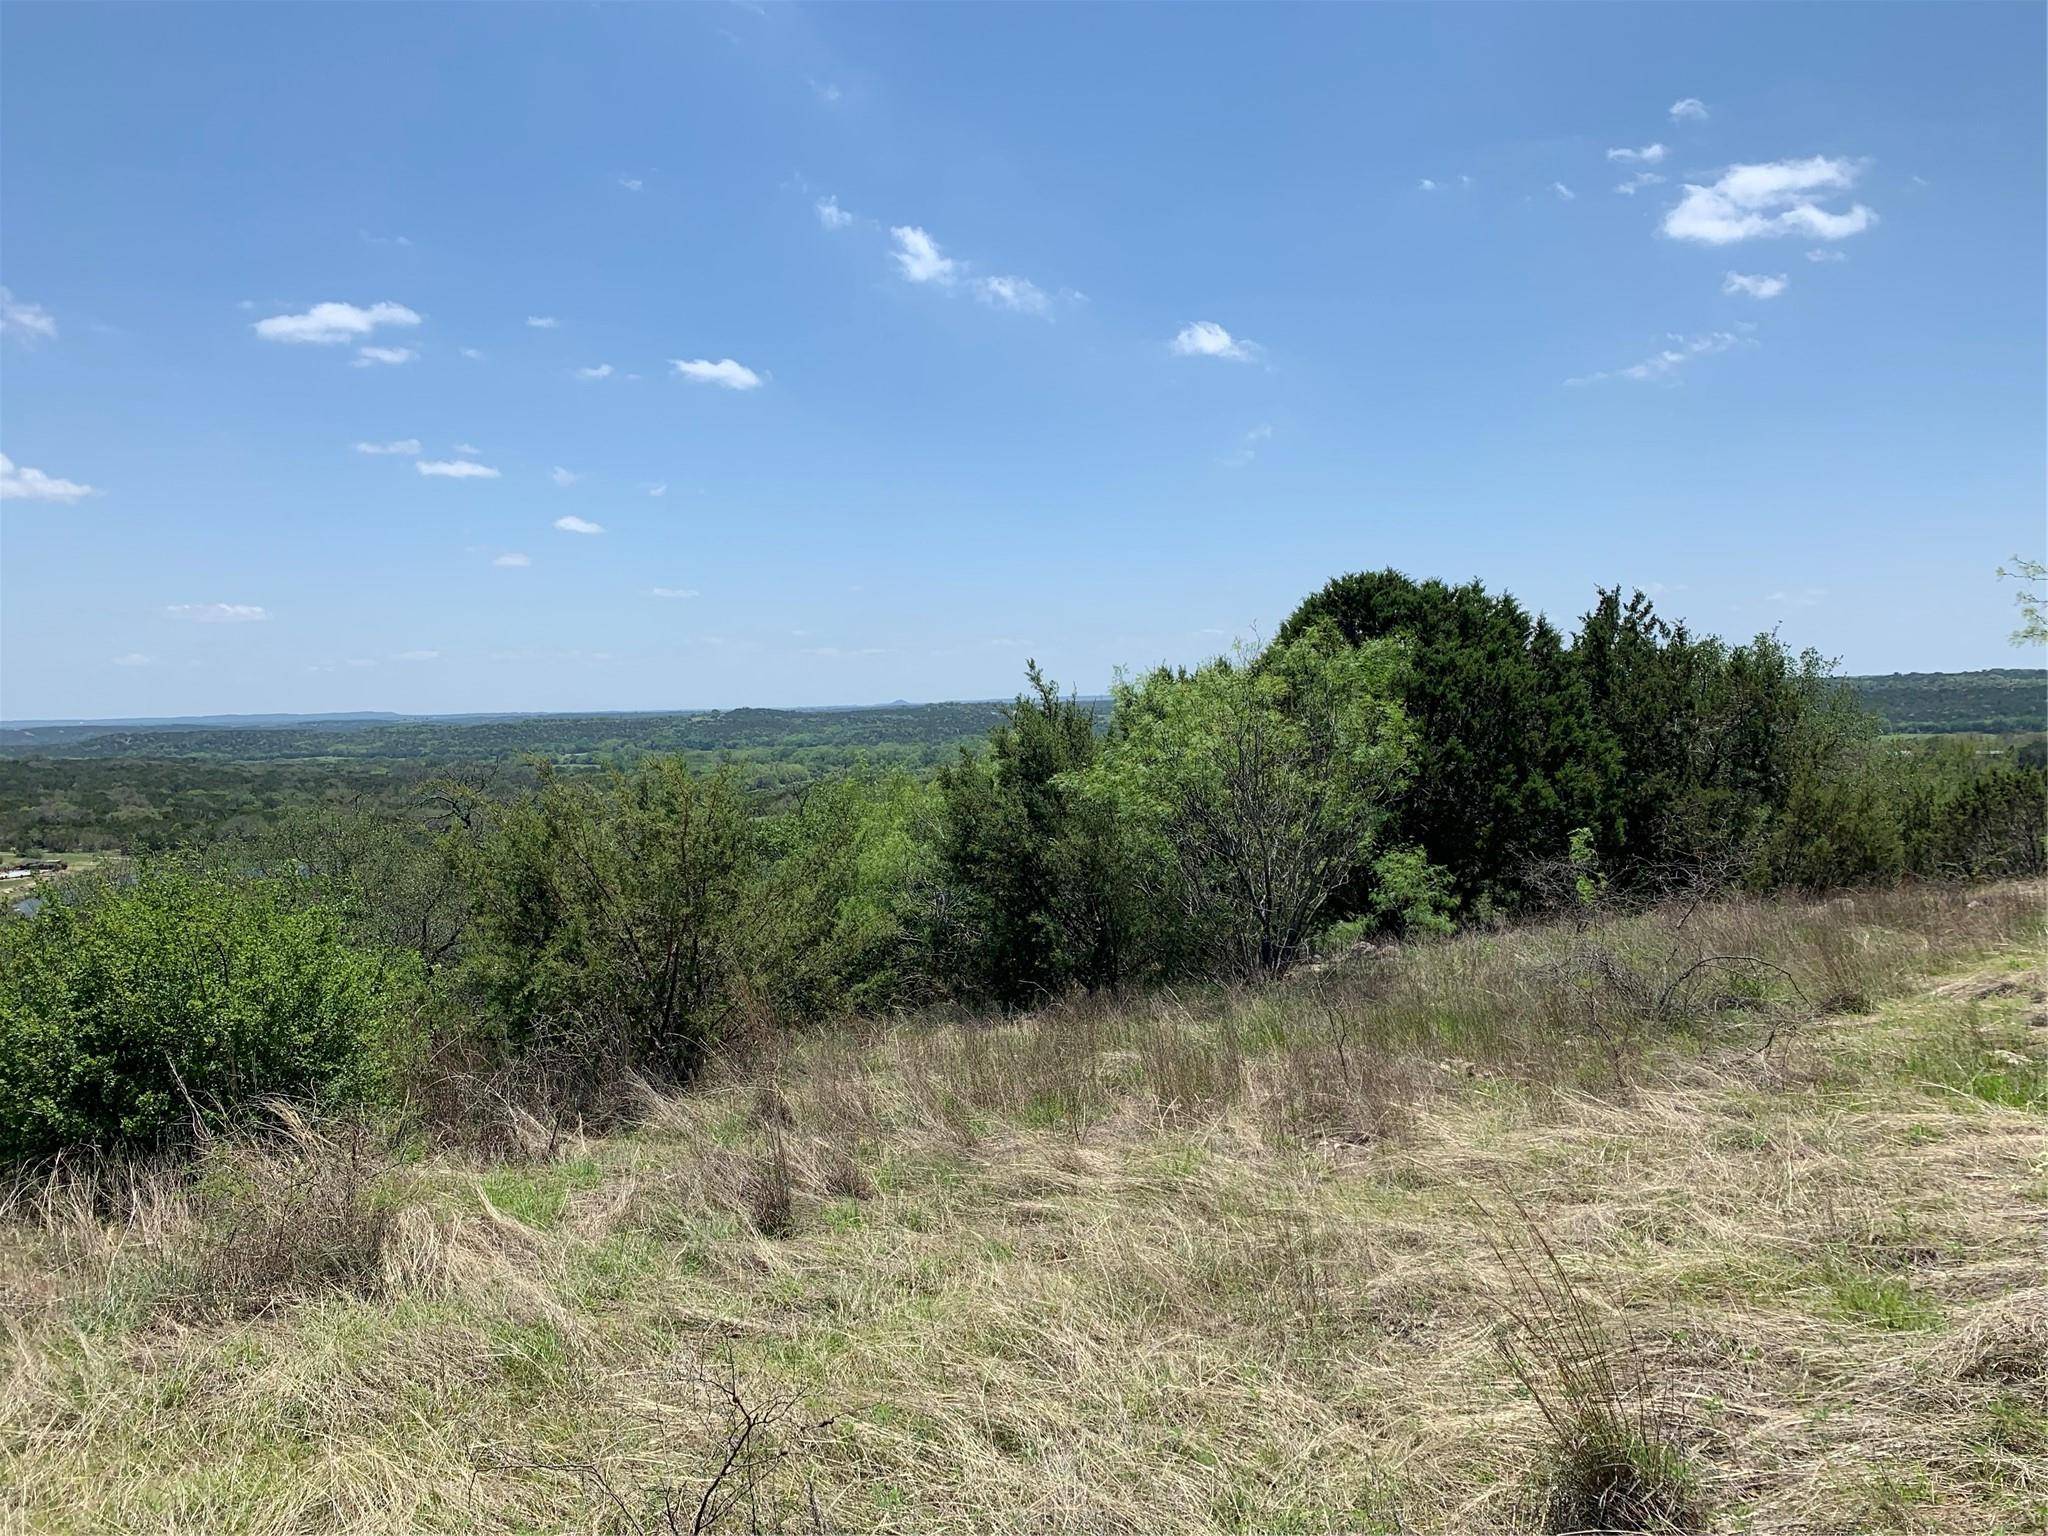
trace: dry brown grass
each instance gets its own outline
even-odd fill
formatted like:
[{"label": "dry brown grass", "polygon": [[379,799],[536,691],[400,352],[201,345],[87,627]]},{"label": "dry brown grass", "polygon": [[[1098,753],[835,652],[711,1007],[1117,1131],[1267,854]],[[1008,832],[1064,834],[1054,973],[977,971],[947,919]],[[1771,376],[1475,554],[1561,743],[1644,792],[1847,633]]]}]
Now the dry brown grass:
[{"label": "dry brown grass", "polygon": [[[350,1220],[288,1221],[320,1262],[253,1265],[194,1291],[223,1221],[207,1182],[130,1168],[19,1191],[0,1229],[0,1302],[10,1360],[0,1395],[0,1530],[154,1532],[639,1531],[715,1507],[717,1530],[1461,1532],[1540,1526],[1557,1437],[1499,1343],[1529,1303],[1495,1258],[1502,1231],[1473,1205],[1522,1206],[1602,1339],[1626,1340],[1629,1382],[1690,1469],[1707,1529],[1797,1533],[2033,1531],[2048,1523],[2048,1403],[2040,1290],[2048,1199],[2048,1049],[2039,886],[1706,909],[1458,941],[1332,968],[1271,989],[1074,1002],[1013,1022],[919,1023],[788,1044],[680,1094],[647,1094],[633,1130],[586,1138],[568,1124],[512,1161],[462,1151],[350,1153],[346,1134],[324,1128],[221,1153],[253,1189],[348,1189],[306,1209],[371,1214],[374,1264]],[[740,1499],[710,1501],[743,1411],[766,1415]],[[1670,978],[1705,954],[1750,956],[1679,1007],[1656,1007]],[[1539,1385],[1555,1367],[1539,1333],[1521,1335]],[[1874,1011],[1817,1017],[1821,1000],[1867,1002]]]}]

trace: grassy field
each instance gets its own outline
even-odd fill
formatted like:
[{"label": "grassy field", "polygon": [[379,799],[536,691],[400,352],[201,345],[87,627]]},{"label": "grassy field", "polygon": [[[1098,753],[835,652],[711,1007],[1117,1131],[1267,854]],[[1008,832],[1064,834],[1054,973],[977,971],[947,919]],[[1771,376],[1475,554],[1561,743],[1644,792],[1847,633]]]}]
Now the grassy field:
[{"label": "grassy field", "polygon": [[11,1360],[0,1396],[0,1530],[144,1532],[647,1531],[1462,1532],[1564,1528],[1589,1422],[1638,1426],[1669,1498],[1638,1527],[1803,1533],[2040,1531],[2048,1521],[2048,1008],[2040,886],[1689,908],[1354,956],[1272,989],[1072,1004],[1012,1022],[922,1020],[753,1049],[686,1093],[643,1093],[632,1117],[601,1136],[512,1107],[471,1118],[473,1145],[289,1122],[268,1140],[212,1149],[194,1178],[149,1169],[63,1172],[17,1191],[0,1232],[0,1306]]}]

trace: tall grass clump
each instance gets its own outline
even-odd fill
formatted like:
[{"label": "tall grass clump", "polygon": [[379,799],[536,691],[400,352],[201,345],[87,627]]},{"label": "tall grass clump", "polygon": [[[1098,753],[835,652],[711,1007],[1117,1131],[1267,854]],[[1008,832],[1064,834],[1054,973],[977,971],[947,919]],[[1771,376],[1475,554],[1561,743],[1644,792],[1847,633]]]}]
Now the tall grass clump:
[{"label": "tall grass clump", "polygon": [[1489,1227],[1487,1241],[1511,1291],[1508,1325],[1495,1336],[1504,1361],[1536,1403],[1548,1432],[1548,1456],[1537,1498],[1542,1529],[1555,1533],[1689,1533],[1703,1528],[1704,1511],[1696,1474],[1666,1418],[1658,1411],[1632,1340],[1614,1330],[1570,1279],[1555,1249],[1540,1227],[1524,1218],[1520,1225],[1529,1238],[1522,1246],[1500,1236],[1491,1213],[1481,1213]]}]

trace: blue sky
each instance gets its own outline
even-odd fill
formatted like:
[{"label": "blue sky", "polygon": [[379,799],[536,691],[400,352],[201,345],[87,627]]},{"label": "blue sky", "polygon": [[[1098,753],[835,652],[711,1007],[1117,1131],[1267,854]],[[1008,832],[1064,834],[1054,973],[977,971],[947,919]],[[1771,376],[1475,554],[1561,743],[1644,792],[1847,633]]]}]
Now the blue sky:
[{"label": "blue sky", "polygon": [[823,703],[1007,695],[1029,656],[1089,692],[1121,665],[1194,660],[1274,625],[1329,575],[1365,567],[1488,581],[1568,624],[1602,584],[1640,585],[1700,629],[1814,645],[1855,671],[2021,664],[1995,565],[2044,548],[2044,10],[2020,5],[1519,7],[12,6],[0,13],[0,454],[0,712],[15,718],[234,711],[582,709]]}]

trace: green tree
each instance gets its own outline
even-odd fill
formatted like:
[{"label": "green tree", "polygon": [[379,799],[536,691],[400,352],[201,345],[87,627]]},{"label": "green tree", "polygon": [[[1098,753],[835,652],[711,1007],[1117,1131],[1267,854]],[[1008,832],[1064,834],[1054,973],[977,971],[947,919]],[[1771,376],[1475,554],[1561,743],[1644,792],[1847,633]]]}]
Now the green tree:
[{"label": "green tree", "polygon": [[2010,637],[2014,645],[2024,647],[2048,644],[2048,563],[2014,554],[2010,568],[1999,567],[1998,576],[2020,583],[2021,590],[2014,596],[2021,615],[2021,622]]},{"label": "green tree", "polygon": [[1020,1003],[1076,985],[1111,986],[1128,977],[1137,959],[1138,905],[1114,806],[1081,795],[1078,783],[1098,754],[1094,712],[1047,680],[1033,661],[1027,665],[1029,692],[1019,697],[980,753],[966,752],[936,775],[941,805],[936,844],[945,898],[932,915],[935,953],[953,955],[974,989],[1005,1003]]},{"label": "green tree", "polygon": [[1149,861],[1195,942],[1218,970],[1239,976],[1276,975],[1301,957],[1333,894],[1370,860],[1410,772],[1411,731],[1396,695],[1404,648],[1387,640],[1348,646],[1330,624],[1297,631],[1294,639],[1189,672],[1157,671],[1138,684],[1118,683],[1110,735],[1090,781],[1094,799],[1112,805],[1152,854]]},{"label": "green tree", "polygon": [[920,917],[937,877],[931,830],[937,801],[932,788],[905,771],[886,771],[864,766],[806,787],[792,811],[765,820],[759,829],[769,866],[755,887],[747,924],[748,965],[754,991],[781,1016],[807,1020],[883,1008],[919,998],[929,990]]},{"label": "green tree", "polygon": [[570,1042],[581,1053],[681,1073],[690,1071],[735,1012],[743,937],[739,929],[759,863],[747,804],[732,769],[699,776],[674,757],[649,757],[630,770],[569,776],[542,765],[535,792],[480,819],[465,854],[472,899],[471,975],[515,1050],[542,1040]]},{"label": "green tree", "polygon": [[[1456,587],[1437,580],[1419,582],[1391,569],[1339,577],[1303,602],[1278,632],[1278,641],[1288,642],[1326,621],[1350,644],[1400,637],[1407,645],[1398,684],[1400,702],[1414,728],[1413,783],[1398,807],[1392,840],[1419,845],[1429,862],[1447,868],[1458,898],[1511,893],[1525,865],[1560,842],[1567,827],[1552,780],[1552,709],[1563,649],[1557,632],[1506,594],[1489,594],[1477,580]],[[1362,911],[1374,903],[1368,883],[1346,894],[1345,908]]]}]

